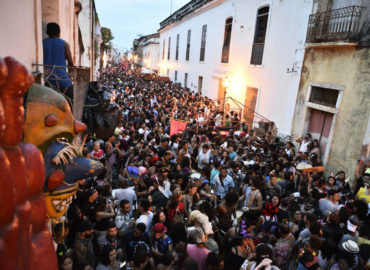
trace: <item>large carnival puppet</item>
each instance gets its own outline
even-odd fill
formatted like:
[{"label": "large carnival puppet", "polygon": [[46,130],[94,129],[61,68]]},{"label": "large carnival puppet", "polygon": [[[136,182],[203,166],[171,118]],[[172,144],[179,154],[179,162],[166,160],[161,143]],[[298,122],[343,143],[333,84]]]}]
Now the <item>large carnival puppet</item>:
[{"label": "large carnival puppet", "polygon": [[77,180],[97,175],[102,171],[103,167],[101,163],[97,161],[83,157],[81,153],[81,146],[77,142],[80,140],[74,140],[77,135],[85,131],[86,125],[74,119],[69,104],[63,95],[47,87],[37,84],[33,84],[29,91],[25,100],[25,110],[26,112],[24,134],[24,141],[34,144],[40,149],[43,154],[45,166],[45,178],[44,187],[46,204],[48,217],[52,219],[57,219],[64,215],[67,209],[68,204],[72,202],[72,197],[76,192],[78,187]]},{"label": "large carnival puppet", "polygon": [[[98,174],[102,169],[102,164],[82,157],[76,147],[70,144],[74,136],[81,132],[85,129],[85,125],[74,119],[68,104],[64,97],[49,88],[33,84],[34,80],[24,66],[11,57],[0,59],[0,255],[1,269],[57,269],[56,255],[49,229],[47,225],[48,218],[58,218],[64,214],[71,199],[77,188],[76,180]],[[24,97],[28,89],[31,89],[26,97],[26,119],[24,115]]]}]

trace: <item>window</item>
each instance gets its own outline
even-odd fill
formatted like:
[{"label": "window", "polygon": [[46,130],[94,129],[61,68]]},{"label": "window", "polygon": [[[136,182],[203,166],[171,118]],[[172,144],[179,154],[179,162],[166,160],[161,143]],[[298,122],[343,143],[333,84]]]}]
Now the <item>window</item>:
[{"label": "window", "polygon": [[262,63],[264,49],[265,39],[268,20],[269,8],[267,5],[267,7],[263,7],[258,10],[257,15],[255,30],[254,41],[252,48],[251,64],[256,65],[261,65]]},{"label": "window", "polygon": [[188,73],[185,73],[184,78],[184,87],[187,87],[188,75]]},{"label": "window", "polygon": [[165,39],[163,39],[163,47],[162,60],[164,60],[165,52]]},{"label": "window", "polygon": [[178,72],[179,71],[175,71],[175,79],[174,77],[175,82],[177,82]]},{"label": "window", "polygon": [[228,18],[226,21],[225,26],[224,39],[222,51],[221,63],[228,63],[229,58],[230,42],[231,38],[232,26],[233,18]]},{"label": "window", "polygon": [[168,52],[167,59],[170,60],[170,53],[171,41],[171,37],[169,37],[168,42]]},{"label": "window", "polygon": [[198,93],[201,93],[202,92],[203,78],[204,77],[200,76],[198,78]]},{"label": "window", "polygon": [[205,55],[206,40],[207,26],[208,25],[203,25],[202,30],[201,42],[200,53],[200,61],[204,61]]},{"label": "window", "polygon": [[179,44],[180,34],[177,34],[176,43],[176,51],[175,60],[178,60],[179,52]]},{"label": "window", "polygon": [[186,61],[189,61],[190,53],[190,46],[191,34],[191,30],[188,30],[187,34],[187,38],[186,53]]},{"label": "window", "polygon": [[310,102],[330,107],[336,108],[336,105],[338,97],[339,91],[332,89],[324,88],[320,87],[312,86],[309,101]]}]

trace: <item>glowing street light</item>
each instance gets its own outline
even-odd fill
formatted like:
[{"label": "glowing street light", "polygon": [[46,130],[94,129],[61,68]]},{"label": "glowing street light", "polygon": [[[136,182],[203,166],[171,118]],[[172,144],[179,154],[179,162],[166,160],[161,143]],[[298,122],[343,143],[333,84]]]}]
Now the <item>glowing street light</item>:
[{"label": "glowing street light", "polygon": [[231,83],[227,76],[223,79],[223,82],[222,83],[225,88],[226,88],[230,87]]}]

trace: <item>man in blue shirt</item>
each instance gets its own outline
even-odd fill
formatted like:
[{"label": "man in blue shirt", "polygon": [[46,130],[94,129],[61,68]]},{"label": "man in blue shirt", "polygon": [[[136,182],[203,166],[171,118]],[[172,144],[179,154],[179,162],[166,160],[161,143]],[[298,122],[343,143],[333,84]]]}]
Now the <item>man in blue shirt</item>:
[{"label": "man in blue shirt", "polygon": [[68,100],[72,105],[73,99],[73,86],[71,81],[68,75],[66,67],[66,61],[68,62],[68,66],[71,67],[73,66],[72,54],[68,43],[60,38],[60,28],[58,24],[52,22],[47,24],[47,33],[49,37],[43,40],[44,67],[46,86],[53,88],[62,93]]},{"label": "man in blue shirt", "polygon": [[232,187],[235,187],[233,179],[227,174],[227,170],[226,167],[222,167],[219,175],[218,175],[214,177],[215,193],[216,194],[218,198],[222,200]]},{"label": "man in blue shirt", "polygon": [[167,251],[172,251],[173,245],[172,239],[166,234],[167,229],[166,226],[161,223],[155,223],[153,227],[153,232],[155,236],[154,243],[152,249],[152,253],[153,251],[154,258],[157,263],[160,262],[164,255]]}]

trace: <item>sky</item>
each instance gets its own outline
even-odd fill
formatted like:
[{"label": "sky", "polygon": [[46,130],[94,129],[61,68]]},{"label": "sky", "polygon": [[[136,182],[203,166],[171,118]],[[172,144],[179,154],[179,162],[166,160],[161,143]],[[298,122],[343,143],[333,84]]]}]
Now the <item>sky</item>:
[{"label": "sky", "polygon": [[[155,33],[159,28],[159,23],[170,15],[171,5],[171,0],[95,0],[96,8],[101,26],[104,27],[110,28],[114,37],[113,43],[115,47],[122,50],[127,49],[131,49],[133,40],[138,37],[138,33],[145,35]],[[172,0],[172,13],[190,1],[188,0]]]}]

